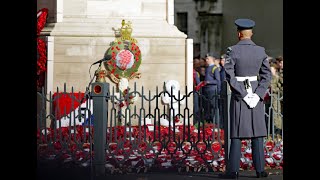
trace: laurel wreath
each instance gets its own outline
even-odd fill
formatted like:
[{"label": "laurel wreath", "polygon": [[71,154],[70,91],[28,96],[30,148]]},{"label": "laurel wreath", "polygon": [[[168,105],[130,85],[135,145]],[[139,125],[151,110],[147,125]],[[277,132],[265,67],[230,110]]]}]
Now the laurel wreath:
[{"label": "laurel wreath", "polygon": [[[109,49],[107,50],[107,54],[112,56],[111,60],[107,61],[106,64],[107,69],[109,72],[110,76],[114,76],[119,79],[120,78],[125,78],[132,79],[136,74],[141,63],[141,52],[139,47],[136,43],[127,41],[119,41],[117,42],[113,42],[113,43]],[[116,64],[116,57],[119,52],[124,49],[129,50],[134,56],[134,63],[131,68],[129,68],[125,70],[120,69]]]}]

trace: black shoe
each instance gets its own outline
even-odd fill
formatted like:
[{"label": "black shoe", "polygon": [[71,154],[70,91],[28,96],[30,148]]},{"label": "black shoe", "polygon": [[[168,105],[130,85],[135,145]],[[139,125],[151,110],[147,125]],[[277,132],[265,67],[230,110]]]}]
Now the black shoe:
[{"label": "black shoe", "polygon": [[264,171],[262,172],[256,172],[257,178],[259,178],[268,177],[268,173]]},{"label": "black shoe", "polygon": [[238,179],[239,175],[239,173],[237,172],[230,172],[225,174],[221,174],[220,173],[219,178],[224,179]]}]

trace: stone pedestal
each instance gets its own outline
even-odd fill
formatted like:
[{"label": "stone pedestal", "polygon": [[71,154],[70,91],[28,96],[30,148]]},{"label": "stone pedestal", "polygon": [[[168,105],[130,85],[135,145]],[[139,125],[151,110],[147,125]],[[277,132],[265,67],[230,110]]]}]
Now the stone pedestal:
[{"label": "stone pedestal", "polygon": [[[180,82],[182,93],[184,93],[186,84],[192,91],[192,40],[187,42],[187,36],[181,32],[174,26],[173,9],[173,0],[70,0],[66,1],[58,0],[49,1],[45,0],[38,0],[38,9],[45,8],[49,8],[48,22],[41,35],[51,37],[52,49],[52,61],[51,59],[48,74],[51,79],[47,81],[47,92],[56,92],[58,87],[60,91],[63,91],[63,85],[67,82],[67,91],[71,91],[71,86],[75,92],[79,91],[84,92],[90,80],[89,69],[91,64],[98,60],[103,58],[105,52],[110,46],[110,42],[115,40],[114,32],[112,28],[120,28],[122,19],[127,21],[131,21],[133,30],[132,37],[137,39],[142,55],[142,62],[138,71],[141,73],[141,78],[132,80],[128,83],[132,88],[135,81],[139,92],[142,85],[147,95],[149,89],[153,95],[158,87],[162,91],[164,82],[172,79]],[[90,73],[92,77],[99,64],[91,67]],[[106,79],[110,84],[111,88],[116,85],[108,79]],[[191,46],[191,52],[187,53],[188,48],[187,45]]]}]

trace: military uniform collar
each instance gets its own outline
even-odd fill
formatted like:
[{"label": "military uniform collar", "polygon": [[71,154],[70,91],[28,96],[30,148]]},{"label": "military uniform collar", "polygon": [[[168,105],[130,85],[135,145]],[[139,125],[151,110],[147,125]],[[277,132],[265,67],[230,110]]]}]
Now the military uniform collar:
[{"label": "military uniform collar", "polygon": [[243,44],[255,45],[255,43],[250,39],[242,39],[244,40],[240,40],[237,44],[238,45],[245,45]]}]

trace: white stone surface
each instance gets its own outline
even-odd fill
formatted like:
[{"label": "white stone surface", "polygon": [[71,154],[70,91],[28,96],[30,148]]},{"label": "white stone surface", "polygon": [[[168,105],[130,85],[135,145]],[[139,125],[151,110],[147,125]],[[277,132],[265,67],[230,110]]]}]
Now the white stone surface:
[{"label": "white stone surface", "polygon": [[191,87],[188,89],[188,93],[192,91],[193,91],[193,60],[193,39],[186,39],[186,60],[187,58],[186,67],[187,71],[186,76],[186,83],[187,87]]},{"label": "white stone surface", "polygon": [[[132,22],[132,37],[137,39],[142,55],[142,62],[138,70],[141,74],[141,79],[133,79],[128,83],[131,88],[136,81],[138,90],[143,86],[145,95],[148,96],[149,90],[151,94],[155,94],[157,86],[159,91],[163,91],[163,83],[168,80],[173,79],[177,80],[181,86],[181,93],[183,94],[185,90],[185,86],[190,84],[190,78],[187,74],[191,72],[189,59],[191,54],[187,55],[186,50],[191,48],[185,46],[191,41],[186,41],[187,36],[178,30],[173,24],[173,4],[173,0],[74,0],[65,0],[61,5],[61,0],[45,1],[47,0],[38,0],[38,9],[49,6],[49,16],[55,18],[47,23],[40,35],[45,36],[53,37],[54,41],[51,47],[54,47],[53,54],[49,54],[50,58],[48,71],[52,85],[49,89],[55,92],[57,88],[61,91],[66,83],[68,92],[71,92],[71,86],[74,92],[84,92],[90,80],[89,68],[92,63],[102,58],[105,52],[110,46],[110,42],[115,40],[113,28],[120,28],[122,19]],[[91,67],[91,78],[98,65],[95,65]],[[115,84],[106,78],[106,79],[113,87]],[[139,106],[141,102],[135,104]]]},{"label": "white stone surface", "polygon": [[56,6],[57,4],[56,17],[56,22],[63,22],[63,5],[64,1],[62,0],[57,0]]},{"label": "white stone surface", "polygon": [[[62,23],[47,23],[41,34],[44,35],[58,36],[89,37],[114,37],[114,32],[111,28],[121,28],[121,20],[124,18],[115,18],[111,19],[105,18],[101,19],[95,18],[96,19],[88,18],[64,18]],[[176,26],[168,24],[166,20],[142,19],[125,18],[125,20],[132,22],[132,29],[133,27],[132,37],[136,38],[143,37],[160,37],[183,38],[188,37],[183,33],[178,30]]]},{"label": "white stone surface", "polygon": [[88,17],[92,16],[92,17],[96,16],[119,17],[130,17],[130,15],[135,16],[139,16],[141,13],[142,4],[141,0],[133,0],[127,1],[127,0],[107,1],[94,1],[91,0],[87,1],[87,15]]},{"label": "white stone surface", "polygon": [[54,66],[54,37],[50,36],[48,36],[46,37],[47,47],[47,66],[46,83],[46,93],[49,94],[49,92],[54,90],[53,86],[53,82]]},{"label": "white stone surface", "polygon": [[131,17],[138,18],[161,19],[166,20],[167,16],[167,10],[166,12],[167,4],[167,0],[129,0],[131,1],[125,0],[69,0],[64,2],[64,18],[76,17],[87,18],[102,18],[117,17],[126,18]]},{"label": "white stone surface", "polygon": [[167,18],[168,24],[173,25],[174,25],[174,0],[167,0]]},{"label": "white stone surface", "polygon": [[[55,36],[55,53],[53,81],[54,81],[53,87],[63,87],[65,81],[69,90],[71,83],[75,91],[83,91],[90,80],[89,71],[90,65],[97,60],[102,58],[107,48],[109,48],[109,42],[113,41],[115,38],[101,37],[63,37]],[[161,38],[137,38],[139,47],[140,47],[142,54],[142,62],[138,71],[142,74],[141,79],[135,79],[129,82],[131,87],[135,81],[139,88],[143,85],[145,89],[154,92],[156,86],[162,87],[164,81],[171,79],[175,79],[178,80],[182,87],[186,86],[186,81],[185,77],[186,73],[185,46],[185,39]],[[94,65],[91,69],[91,76],[98,66]],[[110,83],[109,79],[106,80]],[[183,92],[185,88],[182,88]]]}]

